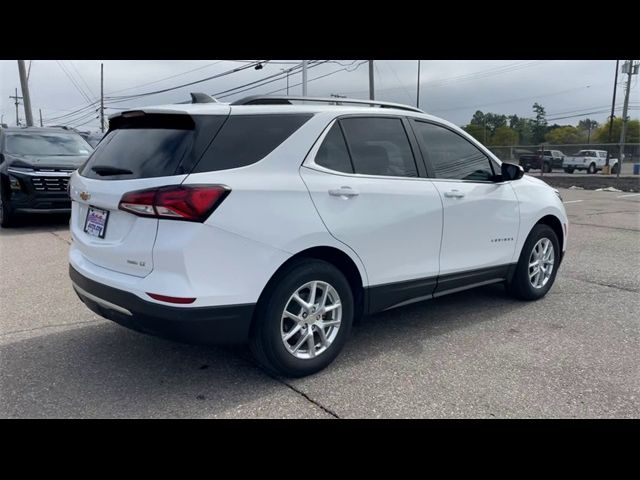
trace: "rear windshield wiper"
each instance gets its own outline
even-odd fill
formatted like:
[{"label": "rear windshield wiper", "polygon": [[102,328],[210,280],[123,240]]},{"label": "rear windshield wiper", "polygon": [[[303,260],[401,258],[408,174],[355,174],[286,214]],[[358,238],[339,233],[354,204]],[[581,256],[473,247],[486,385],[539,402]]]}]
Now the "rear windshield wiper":
[{"label": "rear windshield wiper", "polygon": [[121,175],[132,174],[133,172],[127,169],[116,167],[104,165],[96,165],[90,169],[101,176],[116,175]]}]

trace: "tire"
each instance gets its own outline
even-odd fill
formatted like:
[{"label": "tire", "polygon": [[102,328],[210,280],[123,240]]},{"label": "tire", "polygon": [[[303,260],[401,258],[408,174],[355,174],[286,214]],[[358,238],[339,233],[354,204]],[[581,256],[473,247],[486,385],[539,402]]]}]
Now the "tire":
[{"label": "tire", "polygon": [[[554,231],[548,225],[538,224],[533,228],[524,244],[516,269],[511,280],[507,285],[508,292],[515,297],[521,300],[537,300],[545,296],[554,283],[557,272],[561,252],[558,239]],[[531,279],[529,266],[534,248],[545,239],[550,242],[553,249],[553,263],[548,279],[542,272],[540,279],[543,284],[537,287],[531,283],[537,279],[536,275]],[[547,270],[550,266],[546,264]],[[531,270],[536,270],[533,266]]]},{"label": "tire", "polygon": [[597,171],[595,163],[591,163],[588,168],[587,171],[588,174],[595,174]]},{"label": "tire", "polygon": [[16,215],[12,208],[10,204],[4,200],[0,189],[0,226],[4,228],[10,228],[15,226],[15,217]]},{"label": "tire", "polygon": [[550,173],[552,169],[551,168],[550,164],[548,162],[544,162],[542,166],[542,169],[543,173]]},{"label": "tire", "polygon": [[[349,335],[354,315],[354,303],[351,288],[345,276],[333,265],[325,261],[313,259],[301,259],[290,265],[273,279],[261,297],[256,309],[256,315],[250,338],[250,348],[257,361],[271,373],[287,377],[301,377],[315,373],[325,368],[336,358],[342,349]],[[323,316],[311,314],[311,310],[306,311],[292,296],[297,293],[301,299],[308,301],[311,294],[308,288],[300,289],[312,282],[318,282],[316,300],[323,297],[323,286],[328,285],[334,290],[328,289],[327,304],[330,308],[339,299],[340,307]],[[303,322],[318,320],[328,322],[339,320],[338,329],[333,325],[322,328],[319,324],[311,325]],[[310,342],[303,339],[308,336],[309,329],[313,329],[313,351],[318,353],[312,357]],[[323,329],[328,346],[322,343],[319,329]],[[297,327],[297,330],[288,341],[283,338],[285,334],[293,332]],[[285,310],[298,318],[297,322],[285,315]],[[299,346],[295,353],[290,351]]]},{"label": "tire", "polygon": [[618,172],[618,164],[616,164],[618,163],[614,164],[611,170],[612,175],[613,174],[617,174]]},{"label": "tire", "polygon": [[525,165],[523,168],[524,172],[529,172],[531,168],[531,166],[529,165]]},{"label": "tire", "polygon": [[572,168],[565,168],[564,171],[569,174],[572,174],[574,171],[574,169]]}]

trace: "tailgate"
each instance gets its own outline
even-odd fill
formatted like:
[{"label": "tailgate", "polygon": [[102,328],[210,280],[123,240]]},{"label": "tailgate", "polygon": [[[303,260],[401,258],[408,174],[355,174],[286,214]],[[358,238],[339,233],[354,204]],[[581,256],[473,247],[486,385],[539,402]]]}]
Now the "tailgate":
[{"label": "tailgate", "polygon": [[[126,192],[170,184],[180,184],[187,175],[118,181],[106,181],[84,178],[76,172],[71,178],[70,194],[72,201],[72,213],[70,225],[75,248],[79,250],[87,260],[97,265],[122,273],[143,277],[149,274],[153,268],[152,254],[158,225],[158,219],[140,217],[118,209],[118,205],[122,195]],[[90,207],[108,212],[104,232],[104,238],[86,233],[85,228]]]}]

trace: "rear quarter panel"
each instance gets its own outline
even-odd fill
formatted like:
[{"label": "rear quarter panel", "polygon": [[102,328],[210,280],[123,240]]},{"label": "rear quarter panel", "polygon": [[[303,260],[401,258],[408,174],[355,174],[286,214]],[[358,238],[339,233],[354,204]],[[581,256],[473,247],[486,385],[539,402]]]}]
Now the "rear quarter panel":
[{"label": "rear quarter panel", "polygon": [[[290,256],[312,247],[325,246],[337,248],[347,254],[355,263],[365,284],[368,284],[366,270],[356,253],[345,244],[337,240],[329,233],[316,210],[309,193],[299,173],[300,167],[309,151],[323,130],[336,115],[330,114],[316,114],[295,133],[263,159],[254,164],[232,169],[192,174],[188,176],[184,183],[217,183],[227,185],[232,191],[206,222],[215,227],[276,249]],[[270,277],[283,262],[277,260],[263,265]]]}]

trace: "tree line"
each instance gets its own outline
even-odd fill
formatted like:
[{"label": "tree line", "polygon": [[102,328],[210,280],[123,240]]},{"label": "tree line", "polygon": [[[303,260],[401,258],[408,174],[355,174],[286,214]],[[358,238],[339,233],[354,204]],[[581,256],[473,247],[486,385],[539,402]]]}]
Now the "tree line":
[{"label": "tree line", "polygon": [[[609,121],[602,124],[589,118],[579,121],[578,126],[553,124],[549,125],[544,107],[536,102],[532,106],[534,118],[526,118],[515,115],[507,115],[488,112],[476,111],[467,125],[462,127],[465,131],[487,146],[538,145],[543,143],[552,144],[570,144],[609,143]],[[640,143],[640,120],[629,120],[627,124],[626,143]],[[622,118],[614,118],[610,142],[615,143],[619,141],[622,124]]]}]

